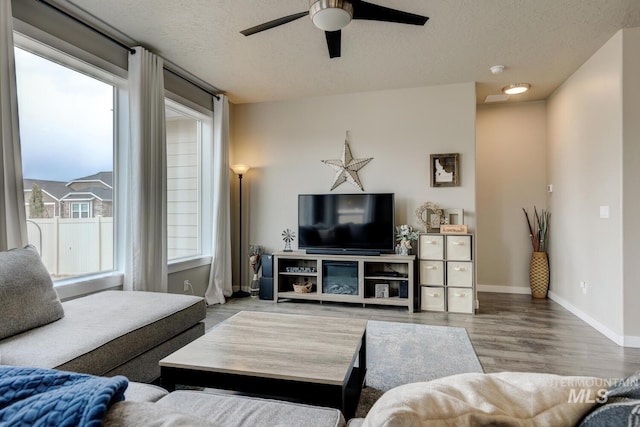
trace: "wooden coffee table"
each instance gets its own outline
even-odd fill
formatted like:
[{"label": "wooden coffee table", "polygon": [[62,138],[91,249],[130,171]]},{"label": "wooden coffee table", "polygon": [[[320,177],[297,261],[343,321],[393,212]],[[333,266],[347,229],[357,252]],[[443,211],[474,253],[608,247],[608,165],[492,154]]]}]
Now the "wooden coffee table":
[{"label": "wooden coffee table", "polygon": [[162,384],[172,390],[179,384],[228,389],[255,395],[271,397],[339,408],[348,419],[354,416],[366,373],[366,320],[260,312],[242,311],[223,322],[209,332],[160,361]]}]

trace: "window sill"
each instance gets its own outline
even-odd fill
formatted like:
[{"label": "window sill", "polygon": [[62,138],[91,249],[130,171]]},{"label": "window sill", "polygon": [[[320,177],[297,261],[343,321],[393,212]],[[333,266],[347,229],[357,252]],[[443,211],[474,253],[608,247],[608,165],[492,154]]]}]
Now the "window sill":
[{"label": "window sill", "polygon": [[[67,300],[110,289],[122,289],[124,279],[124,275],[119,272],[112,272],[99,275],[84,277],[78,277],[56,281],[54,283],[54,287],[58,295],[61,300]],[[204,256],[195,258],[179,260],[172,262],[168,265],[168,273],[170,274],[203,266],[210,265],[212,261],[212,256]]]},{"label": "window sill", "polygon": [[101,275],[87,277],[67,279],[54,282],[54,287],[59,297],[63,301],[110,289],[122,289],[124,275],[118,271]]},{"label": "window sill", "polygon": [[183,271],[188,270],[207,265],[210,265],[212,261],[212,256],[203,256],[200,257],[170,261],[168,265],[168,273],[170,274]]}]

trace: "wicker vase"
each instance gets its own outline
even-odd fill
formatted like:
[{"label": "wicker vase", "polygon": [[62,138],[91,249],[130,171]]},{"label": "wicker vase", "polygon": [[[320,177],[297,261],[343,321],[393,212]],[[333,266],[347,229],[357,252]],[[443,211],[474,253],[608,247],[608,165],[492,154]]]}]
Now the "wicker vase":
[{"label": "wicker vase", "polygon": [[537,298],[546,298],[549,284],[549,266],[546,252],[533,252],[530,261],[530,284],[532,297]]}]

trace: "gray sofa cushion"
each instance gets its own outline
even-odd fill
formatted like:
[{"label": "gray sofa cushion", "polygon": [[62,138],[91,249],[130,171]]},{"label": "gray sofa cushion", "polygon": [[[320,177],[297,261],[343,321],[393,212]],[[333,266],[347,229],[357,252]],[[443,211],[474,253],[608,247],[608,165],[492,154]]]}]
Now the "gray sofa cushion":
[{"label": "gray sofa cushion", "polygon": [[145,292],[105,291],[63,303],[65,316],[60,320],[0,341],[0,352],[3,364],[59,369],[96,375],[103,375],[130,360],[167,341],[201,321],[206,315],[206,307],[203,298],[194,296]]},{"label": "gray sofa cushion", "polygon": [[128,386],[124,394],[125,396],[125,400],[131,402],[149,402],[153,403],[166,396],[169,392],[165,389],[155,385],[129,381]]},{"label": "gray sofa cushion", "polygon": [[0,252],[0,301],[2,305],[0,312],[0,339],[8,337],[57,320],[64,316],[64,311],[57,294],[54,290],[52,280],[35,247],[30,245],[23,248]]},{"label": "gray sofa cushion", "polygon": [[345,420],[340,411],[336,409],[265,399],[256,398],[233,394],[190,391],[175,391],[159,400],[156,405],[176,409],[221,426],[229,427],[240,426],[245,427],[254,426],[258,427],[267,426],[291,427],[310,426],[317,426],[338,427],[345,426]]},{"label": "gray sofa cushion", "polygon": [[189,329],[157,346],[152,348],[134,359],[130,360],[103,375],[110,376],[120,375],[125,376],[131,381],[150,383],[159,378],[161,374],[159,363],[160,360],[188,344],[198,338],[204,335],[204,322],[199,322]]},{"label": "gray sofa cushion", "polygon": [[201,418],[195,417],[170,407],[160,407],[156,404],[145,402],[129,402],[125,401],[116,403],[110,407],[103,421],[103,427],[222,427]]}]

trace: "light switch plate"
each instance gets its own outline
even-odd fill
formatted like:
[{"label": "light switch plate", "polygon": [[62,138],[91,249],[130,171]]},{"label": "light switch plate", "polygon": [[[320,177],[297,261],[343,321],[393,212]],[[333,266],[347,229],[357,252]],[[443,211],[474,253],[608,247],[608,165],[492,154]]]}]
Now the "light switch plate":
[{"label": "light switch plate", "polygon": [[610,214],[609,207],[610,206],[600,206],[599,211],[600,209],[600,218],[603,219],[608,219]]}]

